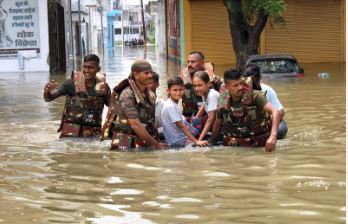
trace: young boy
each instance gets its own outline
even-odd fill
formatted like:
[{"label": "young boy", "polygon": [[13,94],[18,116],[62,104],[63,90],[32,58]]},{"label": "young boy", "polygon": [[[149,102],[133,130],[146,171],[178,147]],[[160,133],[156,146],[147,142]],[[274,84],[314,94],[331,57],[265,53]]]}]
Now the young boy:
[{"label": "young boy", "polygon": [[205,141],[198,141],[192,134],[189,130],[189,128],[185,126],[183,118],[178,105],[179,100],[183,97],[184,93],[184,89],[185,89],[183,80],[179,77],[170,78],[167,83],[168,87],[167,92],[169,96],[168,100],[164,104],[161,114],[164,136],[167,144],[174,146],[183,146],[189,143],[190,141],[199,146],[207,146],[209,142]]},{"label": "young boy", "polygon": [[165,101],[161,99],[158,97],[156,91],[158,87],[159,89],[159,75],[158,73],[153,71],[152,76],[152,81],[149,85],[148,87],[155,93],[156,97],[156,101],[155,116],[155,125],[158,130],[159,134],[163,136],[163,130],[161,118],[161,112]]}]

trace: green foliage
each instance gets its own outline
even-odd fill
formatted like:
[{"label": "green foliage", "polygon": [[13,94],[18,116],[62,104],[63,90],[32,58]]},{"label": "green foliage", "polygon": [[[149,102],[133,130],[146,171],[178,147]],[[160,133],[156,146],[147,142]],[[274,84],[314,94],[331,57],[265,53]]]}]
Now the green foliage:
[{"label": "green foliage", "polygon": [[280,15],[276,15],[275,17],[274,15],[271,21],[271,26],[272,24],[273,23],[274,23],[284,27],[286,24],[286,22],[284,18]]},{"label": "green foliage", "polygon": [[244,9],[245,15],[253,15],[257,12],[261,10],[267,13],[271,16],[278,15],[284,11],[286,6],[286,5],[284,0],[243,0],[242,3]]},{"label": "green foliage", "polygon": [[283,0],[256,0],[261,3],[260,5],[260,9],[261,9],[267,13],[271,16],[273,16],[280,15],[285,9],[285,1]]},{"label": "green foliage", "polygon": [[116,40],[115,42],[115,46],[123,45],[122,44],[122,40]]},{"label": "green foliage", "polygon": [[155,29],[156,29],[155,25],[155,21],[153,20],[152,19],[151,23],[148,24],[148,37],[149,41],[151,44],[155,44]]},{"label": "green foliage", "polygon": [[155,37],[154,32],[153,32],[149,34],[149,40],[150,44],[155,44]]},{"label": "green foliage", "polygon": [[247,56],[258,52],[259,44],[259,38],[268,20],[273,27],[273,23],[279,25],[286,25],[285,21],[282,15],[286,8],[285,0],[223,0],[223,3],[228,10],[230,27],[231,27],[231,35],[233,43],[233,49],[237,57],[237,68],[242,69],[246,60]]},{"label": "green foliage", "polygon": [[269,15],[273,21],[273,22],[277,24],[284,25],[285,21],[281,14],[285,11],[286,7],[285,0],[240,0],[241,4],[241,5],[235,3],[239,1],[229,0],[225,0],[225,3],[228,9],[233,13],[239,12],[241,11],[243,15],[243,22],[250,25],[254,22],[256,17],[259,12],[262,12]]}]

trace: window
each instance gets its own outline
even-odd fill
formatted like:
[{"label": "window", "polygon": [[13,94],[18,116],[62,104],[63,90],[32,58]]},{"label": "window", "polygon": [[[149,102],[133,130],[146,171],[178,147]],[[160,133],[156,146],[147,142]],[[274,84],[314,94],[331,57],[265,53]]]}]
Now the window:
[{"label": "window", "polygon": [[139,28],[131,28],[130,33],[133,34],[139,34]]},{"label": "window", "polygon": [[121,34],[122,33],[121,28],[115,28],[114,31],[115,29],[115,34]]},{"label": "window", "polygon": [[263,73],[290,73],[295,71],[295,67],[294,62],[284,59],[277,59],[273,60],[269,59],[270,60],[258,61],[257,63],[260,68],[262,74]]}]

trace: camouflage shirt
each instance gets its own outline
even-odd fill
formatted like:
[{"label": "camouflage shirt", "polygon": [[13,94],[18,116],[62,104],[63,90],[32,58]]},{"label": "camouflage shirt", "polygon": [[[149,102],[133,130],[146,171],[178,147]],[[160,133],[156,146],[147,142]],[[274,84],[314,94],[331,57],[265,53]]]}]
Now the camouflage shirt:
[{"label": "camouflage shirt", "polygon": [[[58,92],[62,95],[75,96],[75,85],[72,79],[68,79],[64,81],[58,86]],[[106,84],[108,89],[107,94],[103,96],[104,104],[108,106],[110,101],[111,94],[110,87]],[[96,96],[96,92],[94,88],[95,87],[87,87],[87,91],[88,95],[92,96]]]},{"label": "camouflage shirt", "polygon": [[[253,93],[253,102],[252,104],[256,106],[258,109],[263,110],[263,108],[268,101],[262,92],[254,90]],[[217,118],[222,119],[223,119],[223,114],[224,104],[227,91],[226,93],[220,94],[218,101]],[[242,105],[241,101],[237,102],[233,100],[231,106],[234,107],[241,107]]]},{"label": "camouflage shirt", "polygon": [[[136,101],[135,96],[133,92],[129,86],[123,90],[120,95],[118,99],[118,100],[115,101],[115,105],[114,106],[116,114],[122,119],[122,118],[131,119],[139,119],[139,116],[138,111],[136,105]],[[146,96],[145,95],[144,100],[148,102],[148,100]]]}]

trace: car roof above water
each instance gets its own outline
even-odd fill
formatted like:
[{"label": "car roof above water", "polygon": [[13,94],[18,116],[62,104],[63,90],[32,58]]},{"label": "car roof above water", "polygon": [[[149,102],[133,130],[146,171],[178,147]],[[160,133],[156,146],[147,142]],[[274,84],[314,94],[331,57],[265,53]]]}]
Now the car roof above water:
[{"label": "car roof above water", "polygon": [[265,60],[274,59],[281,60],[283,59],[296,61],[297,63],[297,59],[293,56],[289,54],[267,54],[259,55],[261,54],[256,54],[248,57],[247,62],[247,63],[251,61]]}]

